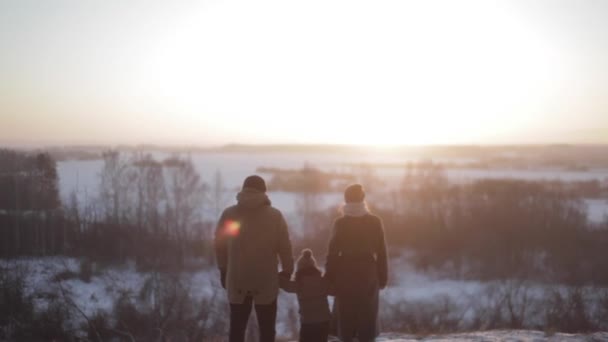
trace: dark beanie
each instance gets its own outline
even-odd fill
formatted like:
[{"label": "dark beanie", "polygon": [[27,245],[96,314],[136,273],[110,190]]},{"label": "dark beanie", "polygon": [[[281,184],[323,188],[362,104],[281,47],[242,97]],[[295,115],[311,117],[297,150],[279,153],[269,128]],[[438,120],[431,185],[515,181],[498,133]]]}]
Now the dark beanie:
[{"label": "dark beanie", "polygon": [[365,195],[362,185],[358,184],[354,184],[347,187],[344,193],[344,198],[346,203],[354,203],[363,202]]},{"label": "dark beanie", "polygon": [[262,192],[266,192],[267,190],[266,185],[264,179],[259,176],[255,175],[251,175],[253,176],[250,176],[245,179],[243,184],[243,188],[251,188],[256,189]]}]

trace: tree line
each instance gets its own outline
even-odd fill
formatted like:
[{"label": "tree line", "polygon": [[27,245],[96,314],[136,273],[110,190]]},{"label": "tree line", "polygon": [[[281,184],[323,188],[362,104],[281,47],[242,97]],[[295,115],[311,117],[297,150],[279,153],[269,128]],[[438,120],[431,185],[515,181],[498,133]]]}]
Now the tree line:
[{"label": "tree line", "polygon": [[608,284],[608,275],[602,271],[608,268],[608,253],[605,248],[608,243],[608,221],[598,225],[589,222],[586,208],[578,192],[572,190],[572,183],[549,181],[501,180],[481,180],[464,184],[450,184],[440,167],[430,165],[423,168],[413,168],[406,172],[401,188],[395,194],[393,201],[394,210],[389,210],[383,214],[389,219],[387,235],[392,244],[416,250],[416,264],[422,268],[451,266],[454,273],[473,279],[502,279],[514,277],[572,284]]},{"label": "tree line", "polygon": [[[404,250],[412,251],[412,262],[421,270],[435,269],[449,272],[451,276],[487,280],[517,277],[573,284],[608,284],[608,274],[602,271],[607,268],[608,221],[598,224],[590,224],[581,196],[589,192],[603,194],[603,183],[508,180],[478,180],[466,183],[453,183],[448,180],[441,165],[432,163],[414,163],[406,167],[401,185],[383,194],[383,203],[370,202],[371,208],[383,217],[390,251],[395,255]],[[182,267],[189,262],[212,263],[211,242],[215,219],[226,204],[226,188],[219,172],[210,184],[202,182],[191,157],[176,155],[160,160],[147,153],[138,152],[126,155],[116,151],[103,152],[98,193],[87,203],[80,202],[75,193],[63,205],[59,199],[56,166],[52,158],[43,153],[28,154],[5,150],[0,152],[0,255],[7,257],[22,255],[74,255],[106,262],[121,262],[134,258],[141,267]],[[319,191],[312,185],[324,182],[314,178],[326,176],[308,165],[297,176],[308,187],[297,195],[295,217],[304,233],[293,241],[296,248],[312,247],[319,256],[325,253],[332,220],[340,214],[333,208],[319,206]],[[356,177],[365,177],[368,182],[381,182],[380,178],[368,169]]]},{"label": "tree line", "polygon": [[107,151],[102,154],[102,168],[99,174],[99,189],[90,202],[84,203],[73,192],[66,204],[59,201],[58,179],[55,162],[46,154],[28,154],[4,150],[0,155],[0,165],[3,172],[0,178],[0,237],[4,243],[0,245],[0,255],[7,257],[23,255],[48,255],[59,254],[89,257],[100,261],[117,262],[133,257],[143,264],[175,263],[183,265],[187,258],[211,255],[205,249],[210,236],[211,224],[203,222],[201,215],[202,210],[217,210],[219,205],[212,206],[213,202],[221,201],[223,194],[223,182],[220,174],[216,174],[215,184],[209,185],[202,182],[191,158],[185,156],[175,155],[160,161],[145,153],[136,153],[126,156],[116,151]]}]

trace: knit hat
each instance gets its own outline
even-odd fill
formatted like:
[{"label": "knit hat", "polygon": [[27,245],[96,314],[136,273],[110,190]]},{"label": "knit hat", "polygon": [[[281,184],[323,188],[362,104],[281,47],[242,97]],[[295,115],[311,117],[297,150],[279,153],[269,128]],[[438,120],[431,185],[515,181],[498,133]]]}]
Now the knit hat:
[{"label": "knit hat", "polygon": [[303,269],[312,267],[313,268],[318,269],[316,261],[312,254],[312,251],[309,249],[306,249],[302,250],[301,255],[297,261],[297,269],[298,271]]},{"label": "knit hat", "polygon": [[262,192],[266,192],[267,191],[266,184],[263,178],[259,176],[255,175],[251,175],[245,179],[243,185],[243,189],[246,188],[250,188],[258,190]]},{"label": "knit hat", "polygon": [[363,201],[365,197],[365,193],[363,188],[362,185],[358,184],[354,184],[347,187],[344,193],[344,198],[346,203],[354,203],[363,202]]}]

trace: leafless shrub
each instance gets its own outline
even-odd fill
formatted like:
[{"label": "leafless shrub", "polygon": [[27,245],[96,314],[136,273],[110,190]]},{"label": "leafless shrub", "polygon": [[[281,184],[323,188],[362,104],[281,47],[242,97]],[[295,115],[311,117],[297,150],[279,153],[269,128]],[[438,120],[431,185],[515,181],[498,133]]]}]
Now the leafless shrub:
[{"label": "leafless shrub", "polygon": [[225,299],[214,292],[211,296],[195,301],[191,296],[190,284],[178,275],[157,273],[150,276],[136,297],[124,294],[116,301],[113,316],[116,321],[114,329],[131,335],[138,339],[150,340],[193,341],[212,339],[225,334],[227,323],[227,305]]},{"label": "leafless shrub", "polygon": [[553,330],[568,332],[585,332],[594,331],[598,328],[593,324],[592,317],[589,294],[587,291],[580,287],[575,287],[562,290],[558,288],[549,291],[546,295],[545,305],[546,327]]},{"label": "leafless shrub", "polygon": [[415,334],[441,333],[459,330],[462,324],[464,312],[450,297],[442,296],[432,301],[412,301],[414,302],[403,301],[395,303],[384,302],[381,317],[382,329],[385,331],[394,331],[405,332]]},{"label": "leafless shrub", "polygon": [[536,307],[537,303],[534,297],[531,293],[531,286],[528,282],[516,279],[511,279],[494,283],[486,287],[481,293],[470,297],[469,300],[472,317],[469,329],[496,329],[501,328],[518,329],[529,327],[532,322],[530,318],[537,311]]}]

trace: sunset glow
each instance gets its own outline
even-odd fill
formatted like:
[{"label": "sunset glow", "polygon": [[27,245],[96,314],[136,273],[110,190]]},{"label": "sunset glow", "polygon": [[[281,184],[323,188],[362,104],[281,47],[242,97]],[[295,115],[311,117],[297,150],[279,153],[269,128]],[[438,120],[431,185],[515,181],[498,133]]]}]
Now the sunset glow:
[{"label": "sunset glow", "polygon": [[3,76],[0,122],[0,143],[61,144],[79,143],[199,145],[288,143],[394,145],[408,144],[587,143],[608,143],[608,102],[603,95],[608,84],[608,20],[602,17],[608,10],[608,3],[585,1],[402,1],[308,1],[304,2],[223,0],[166,2],[152,5],[147,2],[77,2],[61,0],[46,8],[28,0],[0,4],[0,37],[4,46],[0,69]]}]

